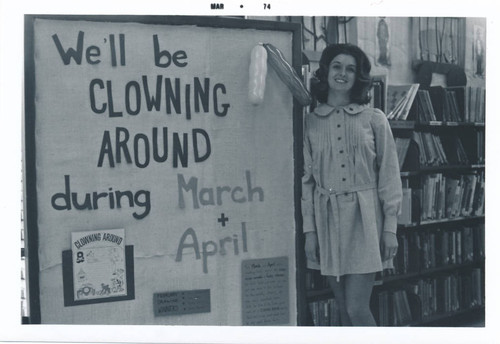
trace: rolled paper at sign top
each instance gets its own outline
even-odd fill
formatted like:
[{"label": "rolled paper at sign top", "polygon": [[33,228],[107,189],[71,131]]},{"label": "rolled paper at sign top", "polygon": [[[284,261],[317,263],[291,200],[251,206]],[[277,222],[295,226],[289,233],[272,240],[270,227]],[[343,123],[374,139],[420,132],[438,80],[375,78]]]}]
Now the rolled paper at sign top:
[{"label": "rolled paper at sign top", "polygon": [[264,43],[263,45],[267,51],[268,61],[271,66],[277,73],[280,79],[285,83],[292,93],[302,106],[309,105],[312,101],[312,97],[296,72],[292,67],[285,59],[281,51],[271,44],[269,43]]},{"label": "rolled paper at sign top", "polygon": [[248,96],[249,101],[254,105],[258,105],[262,104],[264,98],[266,82],[267,70],[267,60],[268,56],[267,51],[262,44],[259,44],[254,47],[251,52],[251,56],[249,68],[249,73]]}]

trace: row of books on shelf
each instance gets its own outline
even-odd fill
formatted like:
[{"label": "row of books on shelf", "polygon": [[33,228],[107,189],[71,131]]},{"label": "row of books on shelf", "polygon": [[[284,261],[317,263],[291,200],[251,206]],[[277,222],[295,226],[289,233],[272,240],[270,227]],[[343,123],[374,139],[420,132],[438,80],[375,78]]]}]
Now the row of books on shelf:
[{"label": "row of books on shelf", "polygon": [[407,120],[414,100],[417,93],[420,85],[418,84],[402,85],[388,85],[387,90],[387,111],[386,115],[388,120]]},{"label": "row of books on shelf", "polygon": [[458,87],[448,87],[434,86],[427,89],[421,89],[419,84],[400,85],[388,85],[387,90],[387,106],[386,113],[388,120],[414,120],[422,122],[442,121],[445,122],[484,122],[485,118],[485,87],[466,86]]},{"label": "row of books on shelf", "polygon": [[372,299],[372,307],[379,326],[401,326],[423,321],[439,314],[443,315],[484,305],[484,271],[479,268],[475,268],[463,272],[451,274],[444,274],[429,278],[417,280],[400,289],[394,290],[381,290],[376,297]]},{"label": "row of books on shelf", "polygon": [[[399,166],[400,170],[402,170],[407,157],[411,142],[411,138],[407,137],[394,137],[395,144],[396,148],[396,152],[398,157]],[[414,153],[409,155],[413,155],[418,154],[418,152]]]},{"label": "row of books on shelf", "polygon": [[464,122],[485,122],[485,107],[486,91],[484,87],[475,87],[469,86],[464,89],[465,94],[464,97],[464,103],[465,115]]},{"label": "row of books on shelf", "polygon": [[305,277],[305,286],[306,290],[325,290],[329,288],[328,282],[326,277],[322,276],[319,271],[319,270],[308,269],[306,272]]},{"label": "row of books on shelf", "polygon": [[26,280],[26,261],[25,257],[21,257],[21,316],[27,316],[28,314],[27,309]]},{"label": "row of books on shelf", "polygon": [[[396,289],[385,289],[374,292],[371,299],[371,308],[379,326],[402,326],[422,322],[432,317],[470,309],[484,305],[484,270],[476,267],[457,273],[440,274],[432,277],[415,279],[403,287]],[[307,302],[313,326],[341,326],[339,305],[333,296],[325,299]]]},{"label": "row of books on shelf", "polygon": [[429,92],[432,99],[432,103],[437,121],[475,122],[485,122],[485,87],[479,87],[468,86],[462,87],[448,87],[444,88],[439,86],[429,88]]},{"label": "row of books on shelf", "polygon": [[477,163],[482,164],[486,163],[485,162],[485,132],[483,131],[478,131],[476,134],[476,140],[475,144],[477,155]]},{"label": "row of books on shelf", "polygon": [[321,300],[309,302],[309,309],[312,320],[314,326],[341,326],[340,314],[340,310],[337,302],[335,298],[330,298]]},{"label": "row of books on shelf", "polygon": [[370,97],[370,107],[379,109],[386,112],[386,88],[387,80],[386,76],[381,75],[377,76],[372,76],[372,87]]},{"label": "row of books on shelf", "polygon": [[484,171],[477,171],[472,173],[457,175],[451,174],[445,175],[441,173],[430,174],[423,176],[423,185],[421,220],[430,220],[468,216],[479,216],[484,214],[484,202],[485,184]]},{"label": "row of books on shelf", "polygon": [[485,160],[485,137],[484,132],[477,132],[472,136],[467,137],[467,144],[464,144],[464,140],[456,134],[439,135],[434,133],[428,132],[414,131],[411,137],[395,137],[395,143],[399,161],[400,169],[403,169],[404,164],[407,159],[411,159],[415,162],[418,161],[418,166],[436,166],[457,165],[484,164]]},{"label": "row of books on shelf", "polygon": [[478,135],[476,141],[472,143],[475,146],[467,146],[469,149],[469,154],[467,154],[463,140],[456,134],[440,135],[429,132],[422,132],[416,131],[412,133],[412,140],[417,144],[419,155],[418,159],[421,166],[463,165],[467,165],[471,163],[481,163],[484,159],[484,153],[482,154],[484,142],[481,142],[481,135]]},{"label": "row of books on shelf", "polygon": [[394,269],[388,269],[384,270],[384,276],[397,275],[403,275],[411,273],[421,273],[434,268],[444,267],[453,265],[477,262],[484,260],[485,256],[485,235],[484,224],[479,224],[473,227],[469,226],[450,229],[445,229],[439,228],[426,231],[403,231],[398,234],[398,252],[394,260]]},{"label": "row of books on shelf", "polygon": [[406,185],[403,188],[403,195],[401,207],[401,213],[398,219],[398,224],[403,225],[411,225],[418,222],[433,221],[475,216],[483,216],[485,204],[485,180],[484,171],[477,171],[463,174],[441,173],[425,174],[422,178],[421,188],[413,189]]},{"label": "row of books on shelf", "polygon": [[[428,132],[422,132],[414,131],[412,139],[416,142],[419,149],[419,161],[420,165],[425,166],[438,166],[445,165],[449,164],[441,139],[439,135]],[[455,152],[463,152],[463,146],[459,138],[453,142],[456,148]],[[458,156],[463,157],[463,154],[457,154]]]},{"label": "row of books on shelf", "polygon": [[409,299],[405,290],[385,290],[378,293],[377,298],[378,303],[376,307],[376,312],[374,312],[378,326],[400,326],[409,324],[413,319]]},{"label": "row of books on shelf", "polygon": [[[394,268],[384,270],[383,275],[385,277],[430,271],[435,268],[465,264],[484,261],[485,255],[485,230],[484,223],[473,226],[466,226],[450,229],[444,229],[440,228],[421,231],[400,231],[398,234],[398,252],[394,260]],[[310,269],[306,271],[305,284],[305,288],[310,291],[321,290],[328,290],[329,288],[326,278],[317,270]]]}]

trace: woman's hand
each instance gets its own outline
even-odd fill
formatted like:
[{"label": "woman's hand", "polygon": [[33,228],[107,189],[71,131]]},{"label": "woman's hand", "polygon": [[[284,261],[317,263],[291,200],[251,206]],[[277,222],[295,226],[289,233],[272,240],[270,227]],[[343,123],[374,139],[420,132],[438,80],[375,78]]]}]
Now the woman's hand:
[{"label": "woman's hand", "polygon": [[395,257],[398,249],[398,243],[396,234],[391,232],[384,232],[382,233],[381,244],[381,248],[382,260],[385,261]]},{"label": "woman's hand", "polygon": [[317,234],[314,232],[307,232],[306,235],[305,247],[306,257],[308,260],[317,263],[319,263],[319,248]]}]

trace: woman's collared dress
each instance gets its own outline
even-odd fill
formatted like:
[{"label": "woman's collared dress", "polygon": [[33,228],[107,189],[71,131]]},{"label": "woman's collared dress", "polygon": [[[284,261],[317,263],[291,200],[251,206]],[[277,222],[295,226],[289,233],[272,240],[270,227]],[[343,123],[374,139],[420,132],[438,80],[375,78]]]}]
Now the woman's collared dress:
[{"label": "woman's collared dress", "polygon": [[306,115],[304,125],[304,175],[302,179],[302,209],[304,233],[317,231],[320,261],[319,265],[308,261],[308,267],[321,270],[322,275],[338,276],[353,274],[370,273],[393,267],[392,259],[383,262],[381,257],[380,240],[383,231],[397,233],[397,217],[400,211],[402,192],[399,166],[395,144],[389,124],[383,112],[363,105],[353,104],[336,108],[321,103],[313,112]]}]

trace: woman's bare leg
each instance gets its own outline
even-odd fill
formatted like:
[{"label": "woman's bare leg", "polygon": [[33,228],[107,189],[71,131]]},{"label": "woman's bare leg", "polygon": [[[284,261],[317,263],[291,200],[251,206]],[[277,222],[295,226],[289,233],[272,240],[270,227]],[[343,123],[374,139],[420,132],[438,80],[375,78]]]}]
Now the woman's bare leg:
[{"label": "woman's bare leg", "polygon": [[352,326],[351,321],[347,312],[346,304],[345,291],[345,280],[344,276],[340,277],[340,281],[337,281],[337,277],[327,276],[329,284],[333,291],[335,299],[338,305],[339,304],[341,325],[344,326]]},{"label": "woman's bare leg", "polygon": [[370,273],[368,274],[356,274],[343,276],[344,278],[344,287],[345,305],[347,313],[353,326],[377,326],[370,309],[370,299],[372,291],[375,273]]}]

